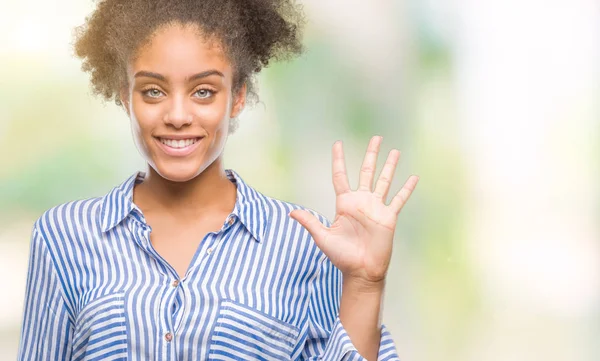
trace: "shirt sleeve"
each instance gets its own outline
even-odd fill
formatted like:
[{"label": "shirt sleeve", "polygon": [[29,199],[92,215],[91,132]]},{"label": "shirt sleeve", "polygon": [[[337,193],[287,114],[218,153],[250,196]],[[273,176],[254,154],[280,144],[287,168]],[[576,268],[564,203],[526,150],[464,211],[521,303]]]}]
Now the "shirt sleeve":
[{"label": "shirt sleeve", "polygon": [[23,318],[18,353],[18,361],[32,360],[62,361],[71,360],[71,343],[73,332],[73,321],[62,295],[62,288],[48,248],[36,225],[32,233],[23,314]]},{"label": "shirt sleeve", "polygon": [[[321,269],[314,286],[309,305],[309,321],[308,336],[301,355],[301,360],[351,361],[367,361],[359,354],[342,325],[339,318],[339,308],[341,296],[342,273],[326,258],[322,264]],[[380,344],[377,361],[395,361],[399,359],[396,349],[391,336],[387,329],[382,324]]]}]

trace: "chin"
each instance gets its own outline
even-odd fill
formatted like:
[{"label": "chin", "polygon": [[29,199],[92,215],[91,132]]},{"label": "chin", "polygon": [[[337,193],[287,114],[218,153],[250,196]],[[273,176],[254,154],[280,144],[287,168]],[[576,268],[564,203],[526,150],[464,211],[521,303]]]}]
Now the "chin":
[{"label": "chin", "polygon": [[205,167],[197,166],[199,165],[183,164],[180,165],[176,164],[167,164],[165,165],[153,166],[154,170],[163,178],[173,182],[185,182],[189,181],[193,179],[200,174]]}]

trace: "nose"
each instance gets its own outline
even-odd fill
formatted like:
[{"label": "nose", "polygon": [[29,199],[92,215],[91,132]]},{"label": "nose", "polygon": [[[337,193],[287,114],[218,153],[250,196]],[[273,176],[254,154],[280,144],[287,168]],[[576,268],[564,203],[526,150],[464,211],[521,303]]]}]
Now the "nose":
[{"label": "nose", "polygon": [[164,116],[164,123],[167,125],[171,125],[178,129],[184,126],[192,123],[193,117],[192,113],[189,110],[184,97],[178,97],[173,97],[170,106]]}]

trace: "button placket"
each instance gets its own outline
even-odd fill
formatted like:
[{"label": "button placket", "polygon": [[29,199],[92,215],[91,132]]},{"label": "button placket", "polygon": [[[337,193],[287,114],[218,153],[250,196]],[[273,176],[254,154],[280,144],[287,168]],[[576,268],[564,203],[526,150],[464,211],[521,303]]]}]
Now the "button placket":
[{"label": "button placket", "polygon": [[[223,240],[224,236],[223,231],[217,233],[218,237],[217,243],[211,246],[206,249],[206,253],[207,255],[211,255],[219,245],[222,240]],[[224,223],[224,225],[225,229],[229,228],[235,221],[235,216],[230,214]]]},{"label": "button placket", "polygon": [[222,233],[224,232],[220,232],[216,241],[213,241],[214,244],[210,246],[210,247],[206,249],[206,253],[207,255],[211,255],[217,248],[218,247],[225,237],[226,236]]},{"label": "button placket", "polygon": [[180,287],[175,290],[179,296],[175,299],[172,305],[171,322],[171,326],[172,324],[171,331],[176,335],[180,327],[185,314],[186,304],[184,285],[180,283]]},{"label": "button placket", "polygon": [[[159,309],[160,327],[162,331],[162,339],[169,345],[174,340],[175,329],[173,323],[173,315],[176,310],[174,310],[174,304],[176,295],[179,290],[180,282],[176,275],[169,275],[162,296]],[[169,350],[164,352],[170,352]]]}]

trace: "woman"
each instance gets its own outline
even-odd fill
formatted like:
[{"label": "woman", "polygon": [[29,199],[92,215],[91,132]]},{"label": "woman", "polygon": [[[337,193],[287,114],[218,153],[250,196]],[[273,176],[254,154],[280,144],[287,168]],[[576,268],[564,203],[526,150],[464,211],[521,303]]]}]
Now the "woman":
[{"label": "woman", "polygon": [[236,117],[255,96],[252,79],[272,58],[286,58],[300,52],[300,11],[292,2],[281,0],[177,0],[103,0],[77,34],[75,48],[96,92],[122,106],[130,118],[136,145],[148,163],[148,172],[137,172],[103,197],[69,202],[46,211],[35,224],[33,231],[19,360],[391,360],[398,359],[390,335],[380,323],[381,303],[397,217],[419,179],[413,175],[387,206],[385,201],[399,156],[398,150],[391,151],[378,180],[374,185],[376,159],[382,137],[372,137],[361,169],[359,187],[354,192],[348,184],[341,141],[333,145],[333,182],[336,195],[336,216],[332,224],[315,211],[263,195],[245,183],[235,171],[223,168],[222,154],[227,137],[236,127]]}]

